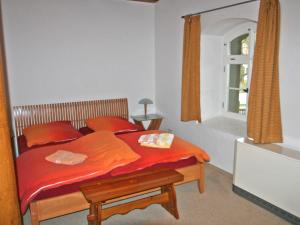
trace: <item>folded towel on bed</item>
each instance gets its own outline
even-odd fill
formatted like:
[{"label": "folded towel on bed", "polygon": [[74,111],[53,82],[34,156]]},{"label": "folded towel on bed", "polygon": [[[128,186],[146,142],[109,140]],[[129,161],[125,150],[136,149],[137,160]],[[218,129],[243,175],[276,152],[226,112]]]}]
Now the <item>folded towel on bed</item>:
[{"label": "folded towel on bed", "polygon": [[170,148],[170,147],[172,144],[174,138],[174,134],[166,133],[162,133],[158,134],[155,134],[141,135],[138,141],[142,146],[158,148]]},{"label": "folded towel on bed", "polygon": [[57,164],[72,165],[74,165],[82,163],[87,157],[87,155],[78,153],[74,153],[70,151],[60,150],[59,150],[54,153],[49,155],[45,158],[46,160]]}]

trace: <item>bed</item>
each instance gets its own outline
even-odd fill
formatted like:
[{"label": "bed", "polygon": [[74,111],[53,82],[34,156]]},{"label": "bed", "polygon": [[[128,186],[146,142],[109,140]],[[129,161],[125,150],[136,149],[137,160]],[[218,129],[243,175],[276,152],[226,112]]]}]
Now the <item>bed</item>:
[{"label": "bed", "polygon": [[[83,129],[86,125],[84,121],[89,118],[100,116],[117,116],[128,119],[128,103],[126,98],[122,98],[120,99],[97,100],[91,101],[71,102],[63,103],[38,105],[16,106],[13,107],[13,116],[15,123],[15,129],[17,136],[21,136],[24,128],[36,124],[40,124],[55,121],[61,121],[66,120],[71,121],[73,126],[78,129]],[[55,194],[44,194],[30,203],[30,210],[32,225],[38,225],[40,221],[56,217],[90,208],[81,192],[75,191],[71,192],[61,192],[59,191]],[[184,179],[183,183],[194,181],[198,181],[198,188],[200,193],[204,192],[205,186],[205,162],[200,162],[196,161],[183,163],[178,167],[174,167],[176,170],[184,175]],[[112,201],[117,201],[121,199],[115,199]],[[133,196],[127,196],[128,198]]]}]

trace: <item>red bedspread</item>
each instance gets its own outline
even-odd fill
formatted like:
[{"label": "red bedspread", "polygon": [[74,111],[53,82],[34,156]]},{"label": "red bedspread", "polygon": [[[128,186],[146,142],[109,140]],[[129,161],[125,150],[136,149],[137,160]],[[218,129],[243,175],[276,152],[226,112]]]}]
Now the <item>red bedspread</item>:
[{"label": "red bedspread", "polygon": [[161,133],[161,131],[152,131],[146,131],[129,133],[120,135],[118,137],[127,143],[135,152],[141,156],[138,160],[125,166],[114,169],[111,173],[113,176],[118,175],[129,173],[146,168],[159,163],[175,162],[181,159],[185,159],[190,157],[195,156],[199,162],[210,161],[209,155],[205,151],[189,142],[186,141],[176,136],[175,137],[171,146],[171,148],[167,149],[156,148],[141,146],[138,142],[139,137],[144,134],[151,133]]},{"label": "red bedspread", "polygon": [[[43,158],[59,149],[69,150],[75,152],[73,148],[80,149],[78,152],[86,154],[97,154],[93,149],[101,143],[103,144],[103,137],[97,132],[97,137],[99,141],[88,146],[83,144],[81,140],[96,134],[94,133],[67,144],[45,147],[32,150],[21,155],[17,160],[17,165],[19,185],[19,192],[21,203],[22,212],[25,212],[28,203],[41,191],[72,183],[89,179],[109,172],[113,176],[132,172],[153,166],[157,164],[177,162],[177,161],[195,156],[198,161],[208,161],[209,157],[207,153],[198,147],[177,137],[176,136],[170,149],[160,149],[141,146],[137,141],[140,135],[148,133],[155,133],[160,131],[144,131],[140,132],[136,132],[119,135],[117,137],[122,140],[138,154],[140,158],[136,160],[132,160],[129,164],[122,166],[119,164],[113,164],[116,166],[104,170],[100,168],[103,163],[95,156],[89,157],[94,159],[91,163],[95,166],[94,173],[86,169],[93,169],[88,164],[83,171],[79,165],[73,166],[66,166],[54,164],[47,161]],[[111,156],[113,152],[111,150],[107,161],[113,161]],[[53,182],[53,178],[58,182]]]}]

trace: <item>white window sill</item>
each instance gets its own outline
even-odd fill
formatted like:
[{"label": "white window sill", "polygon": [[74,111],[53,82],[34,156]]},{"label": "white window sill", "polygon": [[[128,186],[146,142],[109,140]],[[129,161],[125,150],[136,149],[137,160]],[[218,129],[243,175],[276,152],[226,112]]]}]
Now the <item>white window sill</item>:
[{"label": "white window sill", "polygon": [[205,121],[204,120],[202,124],[208,127],[209,128],[226,133],[230,134],[237,137],[246,137],[246,121],[221,116],[219,117],[215,117]]},{"label": "white window sill", "polygon": [[235,120],[239,120],[245,122],[247,121],[247,117],[246,115],[242,115],[237,113],[227,112],[223,112],[223,116],[222,114],[223,117]]}]

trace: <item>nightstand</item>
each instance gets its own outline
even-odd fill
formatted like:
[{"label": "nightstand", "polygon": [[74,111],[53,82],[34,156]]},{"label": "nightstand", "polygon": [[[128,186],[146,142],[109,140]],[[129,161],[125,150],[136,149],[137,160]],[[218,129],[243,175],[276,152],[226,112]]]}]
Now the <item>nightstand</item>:
[{"label": "nightstand", "polygon": [[142,122],[145,121],[149,121],[150,119],[150,123],[147,129],[148,130],[158,130],[162,121],[163,117],[163,116],[156,114],[148,114],[147,116],[143,115],[141,115],[131,116],[131,117],[134,121],[135,124],[140,125],[144,127]]}]

